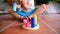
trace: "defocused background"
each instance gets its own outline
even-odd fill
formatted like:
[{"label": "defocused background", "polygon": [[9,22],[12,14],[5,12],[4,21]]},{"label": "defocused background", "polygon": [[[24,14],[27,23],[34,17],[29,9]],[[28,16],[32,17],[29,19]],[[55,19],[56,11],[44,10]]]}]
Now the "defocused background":
[{"label": "defocused background", "polygon": [[[47,14],[48,13],[60,13],[60,0],[35,0],[35,4],[37,8],[42,4],[47,4],[48,6]],[[0,0],[0,13],[8,13],[7,9],[8,11],[8,8],[12,8],[12,7],[14,0]],[[19,2],[19,1],[18,0],[18,2]]]}]

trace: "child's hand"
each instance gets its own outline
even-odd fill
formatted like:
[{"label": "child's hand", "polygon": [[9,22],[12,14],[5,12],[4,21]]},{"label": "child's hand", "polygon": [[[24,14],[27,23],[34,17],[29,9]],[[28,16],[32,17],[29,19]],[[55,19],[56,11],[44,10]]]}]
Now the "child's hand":
[{"label": "child's hand", "polygon": [[26,3],[26,0],[20,0],[21,3]]},{"label": "child's hand", "polygon": [[21,7],[21,5],[17,5],[17,9],[20,9]]}]

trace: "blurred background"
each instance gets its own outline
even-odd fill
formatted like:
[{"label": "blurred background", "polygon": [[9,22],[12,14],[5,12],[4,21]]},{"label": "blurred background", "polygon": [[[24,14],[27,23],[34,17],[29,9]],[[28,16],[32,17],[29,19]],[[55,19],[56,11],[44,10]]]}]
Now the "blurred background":
[{"label": "blurred background", "polygon": [[[46,4],[48,8],[47,13],[60,13],[60,0],[35,0],[35,4],[37,9],[41,4]],[[14,0],[0,0],[0,14],[4,13],[8,13],[7,9],[8,11],[8,8],[12,8],[12,7]]]}]

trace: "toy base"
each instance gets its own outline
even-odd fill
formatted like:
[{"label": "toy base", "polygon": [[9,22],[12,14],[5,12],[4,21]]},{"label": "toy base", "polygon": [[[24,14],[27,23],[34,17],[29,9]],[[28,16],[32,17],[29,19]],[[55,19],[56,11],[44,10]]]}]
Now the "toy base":
[{"label": "toy base", "polygon": [[28,28],[23,25],[22,27],[25,29],[30,30],[35,30],[39,29],[39,25],[37,25],[33,28],[29,27],[31,28]]}]

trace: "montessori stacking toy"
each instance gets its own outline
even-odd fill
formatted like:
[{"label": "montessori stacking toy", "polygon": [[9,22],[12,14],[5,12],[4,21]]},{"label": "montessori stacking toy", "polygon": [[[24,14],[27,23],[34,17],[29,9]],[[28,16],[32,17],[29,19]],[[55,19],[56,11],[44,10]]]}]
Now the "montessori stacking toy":
[{"label": "montessori stacking toy", "polygon": [[[33,15],[35,16],[31,18],[27,17],[23,20],[23,26],[21,26],[25,29],[31,30],[35,30],[39,29],[39,24],[37,22],[37,15]],[[30,21],[29,22],[29,20],[30,20]]]}]

